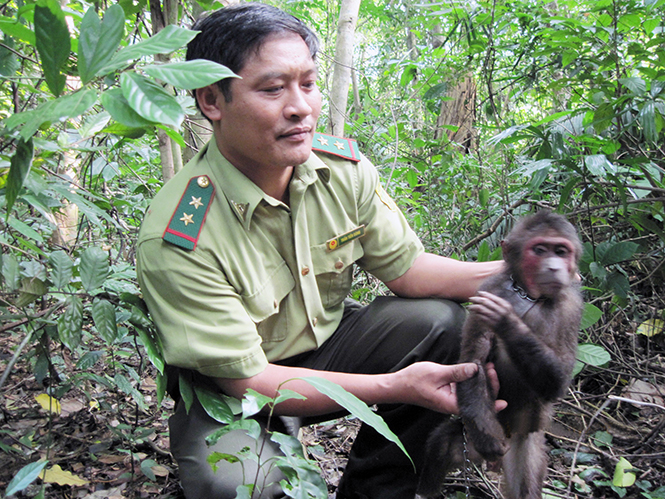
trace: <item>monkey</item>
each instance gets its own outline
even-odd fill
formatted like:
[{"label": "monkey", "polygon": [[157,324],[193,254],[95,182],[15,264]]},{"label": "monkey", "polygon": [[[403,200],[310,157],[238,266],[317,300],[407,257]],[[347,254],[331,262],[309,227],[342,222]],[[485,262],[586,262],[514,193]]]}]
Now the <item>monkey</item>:
[{"label": "monkey", "polygon": [[[583,306],[577,269],[582,247],[574,226],[563,216],[545,210],[520,220],[501,244],[505,266],[502,272],[484,281],[468,307],[469,313],[462,330],[460,362],[474,362],[480,367],[475,377],[455,385],[461,421],[448,420],[437,427],[428,438],[423,469],[420,474],[418,493],[420,497],[439,497],[442,482],[449,471],[465,465],[465,461],[480,462],[484,459],[494,467],[500,462],[503,472],[504,496],[508,499],[540,499],[547,469],[547,458],[544,430],[551,416],[554,403],[563,396],[569,384],[576,359],[577,341]],[[499,379],[500,387],[498,395],[493,393],[486,374],[486,362],[493,362]],[[497,413],[495,409],[495,396],[509,403],[505,409]]]}]

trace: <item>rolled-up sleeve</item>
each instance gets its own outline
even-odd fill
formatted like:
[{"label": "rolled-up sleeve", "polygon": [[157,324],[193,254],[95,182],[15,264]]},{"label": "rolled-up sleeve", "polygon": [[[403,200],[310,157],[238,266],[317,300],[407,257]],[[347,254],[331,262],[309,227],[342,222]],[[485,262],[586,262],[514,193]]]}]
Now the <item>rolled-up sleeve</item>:
[{"label": "rolled-up sleeve", "polygon": [[422,243],[409,225],[402,212],[381,186],[378,173],[375,168],[364,156],[356,169],[358,218],[366,227],[366,234],[361,240],[363,247],[364,255],[357,263],[364,269],[371,273],[384,282],[393,280],[406,273],[416,259],[424,250]]},{"label": "rolled-up sleeve", "polygon": [[163,343],[165,361],[169,364],[198,371],[206,376],[232,378],[244,378],[253,376],[264,370],[268,363],[256,326],[247,313],[238,294],[228,282],[223,272],[211,261],[207,260],[204,252],[182,250],[155,237],[142,240],[139,245],[137,255],[137,266],[138,278],[144,297]]}]

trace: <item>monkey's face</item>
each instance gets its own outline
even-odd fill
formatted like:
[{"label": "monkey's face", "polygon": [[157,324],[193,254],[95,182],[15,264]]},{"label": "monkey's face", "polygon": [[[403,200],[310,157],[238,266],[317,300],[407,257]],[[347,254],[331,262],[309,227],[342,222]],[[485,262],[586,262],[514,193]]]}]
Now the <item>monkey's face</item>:
[{"label": "monkey's face", "polygon": [[529,239],[523,248],[521,270],[522,280],[530,296],[534,298],[556,298],[562,289],[568,287],[573,280],[577,269],[577,259],[575,247],[568,238],[562,237],[555,233],[551,233]]}]

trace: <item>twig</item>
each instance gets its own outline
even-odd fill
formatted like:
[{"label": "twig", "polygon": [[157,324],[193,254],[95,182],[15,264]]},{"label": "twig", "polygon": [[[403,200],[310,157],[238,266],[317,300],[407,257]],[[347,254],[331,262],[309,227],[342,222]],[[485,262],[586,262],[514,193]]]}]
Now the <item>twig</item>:
[{"label": "twig", "polygon": [[25,337],[17,349],[2,375],[0,379],[0,391],[6,381],[14,365],[17,361],[22,351],[25,347],[32,337],[34,331],[30,331]]},{"label": "twig", "polygon": [[528,202],[523,199],[519,199],[503,212],[485,232],[477,236],[463,246],[463,251],[466,251],[475,245],[479,242],[493,234],[497,229],[505,217],[509,215],[514,209]]}]

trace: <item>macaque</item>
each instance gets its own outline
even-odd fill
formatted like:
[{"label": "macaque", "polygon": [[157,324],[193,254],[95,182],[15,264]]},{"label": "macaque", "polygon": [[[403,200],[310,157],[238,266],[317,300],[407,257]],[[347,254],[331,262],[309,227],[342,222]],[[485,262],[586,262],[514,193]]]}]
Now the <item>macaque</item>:
[{"label": "macaque", "polygon": [[[438,497],[444,477],[450,470],[464,466],[467,459],[475,463],[484,459],[495,466],[500,459],[504,477],[504,496],[508,499],[540,499],[547,468],[544,430],[552,414],[553,405],[564,393],[569,383],[576,358],[577,338],[583,307],[577,270],[582,248],[575,229],[564,217],[542,210],[534,215],[520,220],[501,245],[506,266],[504,272],[486,280],[469,306],[469,315],[463,328],[460,361],[478,363],[479,371],[473,378],[457,384],[457,395],[461,421],[448,421],[434,430],[429,438],[418,493],[425,497]],[[500,388],[498,395],[493,393],[486,374],[486,362],[493,362],[499,378]],[[495,409],[495,398],[507,400],[507,408],[497,413]]]}]

